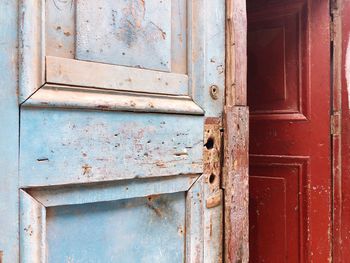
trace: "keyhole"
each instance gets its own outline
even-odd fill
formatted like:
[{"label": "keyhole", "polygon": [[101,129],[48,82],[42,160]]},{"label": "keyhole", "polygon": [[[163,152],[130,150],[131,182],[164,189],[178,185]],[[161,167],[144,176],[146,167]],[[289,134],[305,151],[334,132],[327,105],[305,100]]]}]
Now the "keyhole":
[{"label": "keyhole", "polygon": [[213,149],[214,145],[214,139],[210,137],[204,145],[208,150]]},{"label": "keyhole", "polygon": [[211,174],[209,178],[209,183],[212,184],[213,184],[213,183],[215,180],[215,175],[213,174]]}]

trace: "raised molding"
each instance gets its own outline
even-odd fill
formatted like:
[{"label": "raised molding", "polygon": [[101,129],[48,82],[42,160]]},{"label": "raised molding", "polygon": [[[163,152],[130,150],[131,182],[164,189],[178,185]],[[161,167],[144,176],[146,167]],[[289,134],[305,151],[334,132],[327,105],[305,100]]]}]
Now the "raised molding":
[{"label": "raised molding", "polygon": [[26,101],[22,105],[25,107],[37,107],[46,108],[51,107],[75,109],[92,109],[108,111],[152,112],[157,112],[183,114],[204,115],[204,110],[200,107],[188,96],[175,96],[140,93],[115,91],[103,89],[98,89],[75,87],[46,84],[40,90],[35,93]]},{"label": "raised molding", "polygon": [[73,86],[88,87],[111,89],[115,90],[124,91],[143,92],[160,94],[183,95],[188,95],[188,76],[183,74],[172,73],[122,66],[114,65],[92,62],[82,61],[74,59],[54,57],[46,56],[46,83],[50,83]]},{"label": "raised molding", "polygon": [[[270,168],[273,173],[275,167],[284,169],[293,168],[297,169],[294,180],[297,188],[295,195],[288,195],[297,198],[297,207],[287,207],[298,212],[298,218],[296,224],[298,227],[298,237],[299,261],[303,263],[304,253],[300,249],[307,246],[308,241],[306,233],[309,228],[306,218],[307,218],[308,210],[310,206],[309,202],[310,198],[310,189],[308,187],[310,178],[308,178],[308,173],[310,157],[308,156],[273,155],[259,155],[254,154],[250,155],[250,171],[251,169],[250,177],[272,179],[282,179],[285,181],[290,183],[291,175],[284,176],[283,174],[276,174],[276,170],[274,176],[265,170],[259,174],[254,174],[254,167],[265,168]],[[290,185],[286,185],[287,191],[290,191]],[[288,235],[288,231],[284,234]],[[285,219],[289,220],[290,218]]]},{"label": "raised molding", "polygon": [[39,202],[33,197],[23,190],[20,190],[20,256],[20,262],[25,263],[36,262],[41,263],[46,262],[46,207]]},{"label": "raised molding", "polygon": [[[29,262],[38,262],[43,263],[47,262],[46,221],[46,209],[52,207],[66,205],[76,205],[90,203],[121,200],[128,198],[146,197],[151,194],[154,195],[181,192],[187,192],[186,199],[186,247],[186,262],[197,262],[200,257],[204,261],[204,237],[208,235],[213,231],[221,231],[218,229],[214,229],[210,220],[203,220],[210,215],[210,209],[205,208],[203,200],[203,190],[207,182],[207,175],[192,174],[176,176],[164,180],[154,179],[136,180],[138,181],[108,182],[109,186],[105,188],[106,182],[98,184],[86,184],[66,186],[60,186],[20,189],[20,207],[21,219],[20,234],[21,246],[20,261],[24,263]],[[208,258],[206,262],[216,262],[217,258]]]},{"label": "raised molding", "polygon": [[[91,88],[110,89],[118,91],[127,91],[135,94],[139,101],[146,99],[140,104],[148,104],[150,100],[135,93],[141,92],[146,93],[179,96],[179,100],[170,100],[170,106],[160,106],[157,102],[155,107],[136,107],[136,111],[148,111],[170,113],[199,114],[199,108],[203,108],[208,116],[214,116],[221,115],[224,95],[224,82],[225,78],[224,57],[225,34],[224,25],[224,1],[209,1],[205,0],[191,1],[187,2],[186,16],[187,34],[182,41],[186,41],[186,52],[180,51],[181,47],[174,45],[174,63],[170,66],[174,68],[174,72],[165,72],[154,70],[78,60],[72,35],[76,34],[74,17],[70,11],[60,7],[61,12],[65,12],[61,18],[65,31],[60,25],[60,18],[55,7],[47,7],[48,3],[44,0],[20,0],[20,36],[19,97],[19,103],[25,105],[44,106],[40,103],[33,103],[38,98],[53,107],[71,107],[70,102],[57,104],[57,100],[49,101],[43,97],[48,94],[47,85],[69,86],[78,90]],[[216,85],[219,96],[217,100],[212,99],[208,90],[211,85]],[[113,110],[120,110],[135,111],[134,107],[120,107],[116,105]],[[93,108],[99,110],[103,109],[82,102],[79,107]],[[174,23],[174,32],[181,32],[181,23]],[[108,92],[104,96],[113,96],[107,101],[112,101],[115,96]],[[218,11],[208,17],[208,12],[214,9]],[[178,60],[186,54],[187,61]],[[189,98],[180,96],[188,96],[192,99],[192,103],[187,103]],[[184,99],[185,103],[175,103],[175,102]],[[48,24],[52,24],[53,28],[48,28]],[[174,106],[179,106],[175,111]],[[181,109],[185,104],[185,110]],[[211,40],[215,37],[215,41]]]},{"label": "raised molding", "polygon": [[[307,22],[303,18],[303,13],[307,12],[307,6],[303,3],[297,2],[287,8],[281,4],[276,6],[271,10],[251,11],[248,27],[248,36],[250,31],[251,32],[283,28],[283,36],[279,36],[284,43],[280,44],[286,47],[290,47],[289,50],[284,50],[284,54],[280,56],[281,60],[278,67],[283,75],[280,79],[284,83],[270,83],[264,90],[263,94],[255,94],[257,101],[263,95],[267,99],[262,103],[258,104],[254,107],[256,102],[252,101],[254,98],[252,90],[250,97],[253,98],[249,103],[251,114],[249,119],[256,120],[283,120],[304,121],[309,119],[309,92],[310,86],[307,79],[308,57],[307,48],[309,44],[307,34],[308,27]],[[286,56],[293,56],[293,63],[286,64]],[[261,91],[261,87],[258,87],[260,81],[254,81],[254,88]],[[277,97],[282,94],[276,92],[284,89],[284,96]],[[262,68],[265,65],[260,61]],[[272,89],[270,92],[266,88]],[[273,80],[277,82],[278,78]]]}]

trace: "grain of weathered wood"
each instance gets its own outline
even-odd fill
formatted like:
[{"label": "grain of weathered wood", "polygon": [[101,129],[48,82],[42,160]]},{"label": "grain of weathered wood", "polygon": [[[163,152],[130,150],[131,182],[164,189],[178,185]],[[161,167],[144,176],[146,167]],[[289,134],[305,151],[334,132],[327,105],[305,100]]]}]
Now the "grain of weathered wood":
[{"label": "grain of weathered wood", "polygon": [[21,187],[93,182],[111,180],[120,180],[144,178],[185,174],[202,173],[203,169],[202,149],[203,141],[203,116],[167,114],[96,111],[53,109],[41,109],[28,107],[21,110],[21,135],[27,140],[21,140],[20,183]]},{"label": "grain of weathered wood", "polygon": [[[224,9],[225,1],[212,1],[199,0],[195,1],[188,1],[188,14],[189,34],[192,38],[189,38],[188,60],[188,72],[190,80],[190,94],[193,98],[195,102],[199,104],[205,111],[207,117],[217,117],[222,115],[224,99],[225,73],[225,53],[224,49],[225,41],[225,31],[224,33],[225,20]],[[210,94],[210,88],[213,84],[217,87],[218,99],[213,99]]]},{"label": "grain of weathered wood", "polygon": [[247,29],[246,6],[246,0],[228,0],[226,3],[226,106],[238,105],[243,106],[247,103],[246,85],[247,81]]},{"label": "grain of weathered wood", "polygon": [[205,180],[203,197],[205,202],[204,217],[204,224],[205,228],[204,237],[204,244],[205,262],[219,263],[223,262],[223,192],[221,188],[221,172],[222,136],[221,132],[222,124],[221,118],[206,118],[204,130],[204,151],[203,155],[204,161],[204,176]]},{"label": "grain of weathered wood", "polygon": [[[186,252],[183,248],[185,242],[189,245],[191,240],[197,245],[194,252],[198,253],[198,257],[189,262],[199,262],[198,258],[203,258],[203,236],[205,231],[202,227],[203,221],[202,189],[204,182],[203,176],[198,175],[176,176],[162,180],[158,178],[150,179],[107,182],[96,184],[69,185],[26,189],[20,191],[21,210],[21,262],[52,262],[61,262],[68,258],[73,259],[78,259],[84,262],[92,258],[96,261],[101,258],[106,262],[112,262],[116,256],[127,262],[134,262],[142,258],[146,263],[156,258],[168,262],[184,262]],[[185,209],[185,205],[190,205],[192,213],[188,214]],[[185,234],[192,230],[190,238],[185,240]],[[122,210],[127,210],[128,218],[123,214]],[[86,249],[86,244],[90,244],[92,249]],[[108,238],[109,243],[103,242],[100,238],[104,240]],[[143,238],[139,238],[139,233],[143,233]],[[185,195],[188,191],[193,194]]]},{"label": "grain of weathered wood", "polygon": [[44,21],[45,21],[44,10],[45,0],[21,0],[19,6],[19,48],[19,61],[20,59],[19,68],[19,100],[23,101],[45,82],[44,70],[45,48],[45,37],[43,33]]},{"label": "grain of weathered wood", "polygon": [[18,1],[10,0],[5,0],[0,2],[0,86],[0,150],[1,154],[0,163],[1,170],[0,175],[0,247],[2,263],[13,262],[18,262],[19,249],[18,238],[18,188],[17,190],[18,182],[18,155],[19,125],[19,115],[17,94],[18,88],[18,72],[17,68],[18,64]]},{"label": "grain of weathered wood", "polygon": [[[223,192],[220,188],[220,146],[212,152],[210,166],[217,179],[211,180],[211,173],[203,174],[203,138],[204,116],[221,117],[223,109],[225,78],[224,49],[225,0],[209,1],[164,0],[161,4],[156,1],[95,1],[92,6],[85,6],[89,1],[45,1],[21,0],[25,18],[22,22],[22,56],[27,59],[21,66],[20,88],[21,100],[21,120],[20,161],[20,175],[14,179],[21,189],[21,226],[32,224],[35,233],[31,237],[23,227],[20,233],[23,261],[29,260],[57,262],[67,261],[84,262],[97,258],[105,262],[115,262],[110,253],[118,255],[113,249],[125,247],[121,260],[136,259],[176,262],[220,262],[222,257]],[[209,92],[212,85],[218,86],[218,95],[215,100]],[[157,200],[170,201],[159,208],[154,206]],[[126,51],[119,50],[115,42],[121,42]],[[18,188],[16,184],[13,196],[18,197]],[[157,26],[159,32],[150,35]],[[166,65],[156,65],[165,59]],[[115,11],[107,7],[118,7]],[[117,206],[115,200],[121,200]]]},{"label": "grain of weathered wood", "polygon": [[244,107],[247,103],[247,27],[246,4],[246,0],[228,0],[226,3],[226,73],[224,123],[224,157],[223,178],[225,210],[224,224],[225,228],[224,232],[225,238],[224,243],[225,249],[224,254],[225,262],[248,262],[249,259],[248,226],[248,124],[249,118],[248,113],[248,109]]},{"label": "grain of weathered wood", "polygon": [[27,263],[35,262],[42,263],[46,263],[46,251],[45,247],[46,239],[46,212],[45,207],[31,196],[21,189],[19,192],[20,206],[20,262]]},{"label": "grain of weathered wood", "polygon": [[36,188],[26,190],[29,194],[46,207],[69,205],[77,205],[87,203],[94,203],[142,197],[180,192],[186,192],[193,184],[197,180],[199,176],[195,174],[188,174],[190,175],[171,176],[160,180],[159,178],[133,180],[115,181],[111,181],[92,184],[87,184],[59,186]]},{"label": "grain of weathered wood", "polygon": [[46,56],[46,82],[50,83],[67,85],[99,88],[129,91],[179,95],[188,95],[188,76],[183,74],[171,73],[134,68],[100,63],[82,61],[71,59]]},{"label": "grain of weathered wood", "polygon": [[249,117],[247,107],[225,107],[224,124],[224,158],[223,181],[225,200],[225,217],[224,221],[225,229],[225,262],[248,262],[249,256],[248,233],[249,235],[248,222],[248,125]]},{"label": "grain of weathered wood", "polygon": [[72,87],[46,84],[21,105],[25,107],[55,108],[78,109],[91,109],[109,111],[121,111],[144,112],[173,113],[180,114],[203,115],[204,111],[188,96],[176,96],[139,93],[123,92],[100,89]]}]

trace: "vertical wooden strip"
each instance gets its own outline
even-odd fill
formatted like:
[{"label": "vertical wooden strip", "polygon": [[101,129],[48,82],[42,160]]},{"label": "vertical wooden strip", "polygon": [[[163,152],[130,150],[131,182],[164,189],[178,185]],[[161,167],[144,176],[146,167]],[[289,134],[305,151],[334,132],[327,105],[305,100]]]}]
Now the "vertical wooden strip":
[{"label": "vertical wooden strip", "polygon": [[42,204],[38,202],[31,196],[24,191],[20,189],[20,263],[29,263],[33,262],[44,263],[46,262],[46,209]]},{"label": "vertical wooden strip", "polygon": [[206,263],[219,263],[223,262],[223,192],[221,188],[221,172],[222,136],[221,132],[222,124],[221,118],[206,118],[205,122],[204,137],[204,149],[203,153],[204,163],[204,191],[203,195],[205,202],[205,206],[203,215],[204,225],[204,258]]},{"label": "vertical wooden strip", "polygon": [[224,242],[225,248],[225,262],[248,262],[249,258],[249,250],[248,235],[249,231],[248,224],[248,140],[248,125],[249,115],[247,107],[239,107],[225,107],[224,124],[224,156],[223,179],[225,206],[224,224],[225,226],[225,238]]},{"label": "vertical wooden strip", "polygon": [[1,170],[0,177],[0,248],[3,252],[3,262],[18,262],[18,163],[19,115],[18,111],[17,90],[17,81],[18,73],[17,69],[18,63],[17,57],[18,57],[17,47],[18,43],[18,1],[14,0],[3,0],[0,5],[0,37],[1,41],[0,56],[0,150],[1,154],[0,163]]},{"label": "vertical wooden strip", "polygon": [[247,78],[247,27],[246,4],[246,0],[227,0],[226,3],[226,105],[229,106],[237,105],[244,106],[247,102],[246,88]]},{"label": "vertical wooden strip", "polygon": [[333,248],[332,257],[334,262],[342,262],[342,248],[341,221],[342,211],[341,207],[342,205],[341,172],[341,164],[342,160],[341,151],[341,116],[342,98],[341,93],[342,81],[341,77],[342,69],[342,36],[341,31],[342,27],[341,14],[341,9],[342,1],[331,0],[331,13],[333,21],[333,26],[331,29],[331,36],[333,52],[333,56],[332,75],[333,73],[332,88],[333,95],[332,102],[333,125],[337,125],[338,130],[333,129],[332,140],[332,166],[333,188],[333,232]]},{"label": "vertical wooden strip", "polygon": [[200,263],[204,262],[203,239],[203,190],[203,183],[204,177],[202,174],[198,179],[192,186],[189,190],[186,197],[186,258],[186,262],[191,263]]},{"label": "vertical wooden strip", "polygon": [[226,86],[225,90],[226,96],[224,115],[224,151],[223,176],[224,198],[224,254],[225,262],[248,262],[249,258],[249,246],[248,235],[249,231],[248,218],[248,200],[249,196],[248,181],[248,125],[249,117],[248,108],[244,107],[247,103],[247,25],[246,4],[246,0],[226,0]]},{"label": "vertical wooden strip", "polygon": [[333,262],[337,263],[349,261],[350,253],[349,247],[350,245],[350,184],[350,146],[350,77],[350,19],[349,15],[350,11],[350,1],[346,0],[332,0],[331,2],[336,8],[333,13],[334,17],[334,55],[333,59],[334,63],[334,78],[340,74],[340,79],[334,79],[335,90],[339,84],[341,91],[341,104],[333,105],[340,107],[341,121],[341,128],[338,137],[338,143],[341,149],[333,148],[333,155],[337,150],[338,154],[333,156],[333,221]]},{"label": "vertical wooden strip", "polygon": [[41,0],[20,0],[19,21],[20,28],[19,47],[20,52],[19,56],[20,60],[19,67],[19,99],[21,103],[25,100],[44,83],[44,69],[45,63],[44,59],[45,47],[45,40],[43,26],[45,19],[44,20],[45,1]]}]

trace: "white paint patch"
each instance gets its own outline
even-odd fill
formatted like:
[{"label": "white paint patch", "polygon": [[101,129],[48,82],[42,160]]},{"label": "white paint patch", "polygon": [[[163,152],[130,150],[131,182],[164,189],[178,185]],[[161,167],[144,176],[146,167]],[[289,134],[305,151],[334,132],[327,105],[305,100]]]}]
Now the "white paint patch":
[{"label": "white paint patch", "polygon": [[348,98],[348,109],[350,109],[349,105],[350,99],[350,33],[349,35],[348,44],[346,52],[345,63],[345,75],[347,88]]}]

